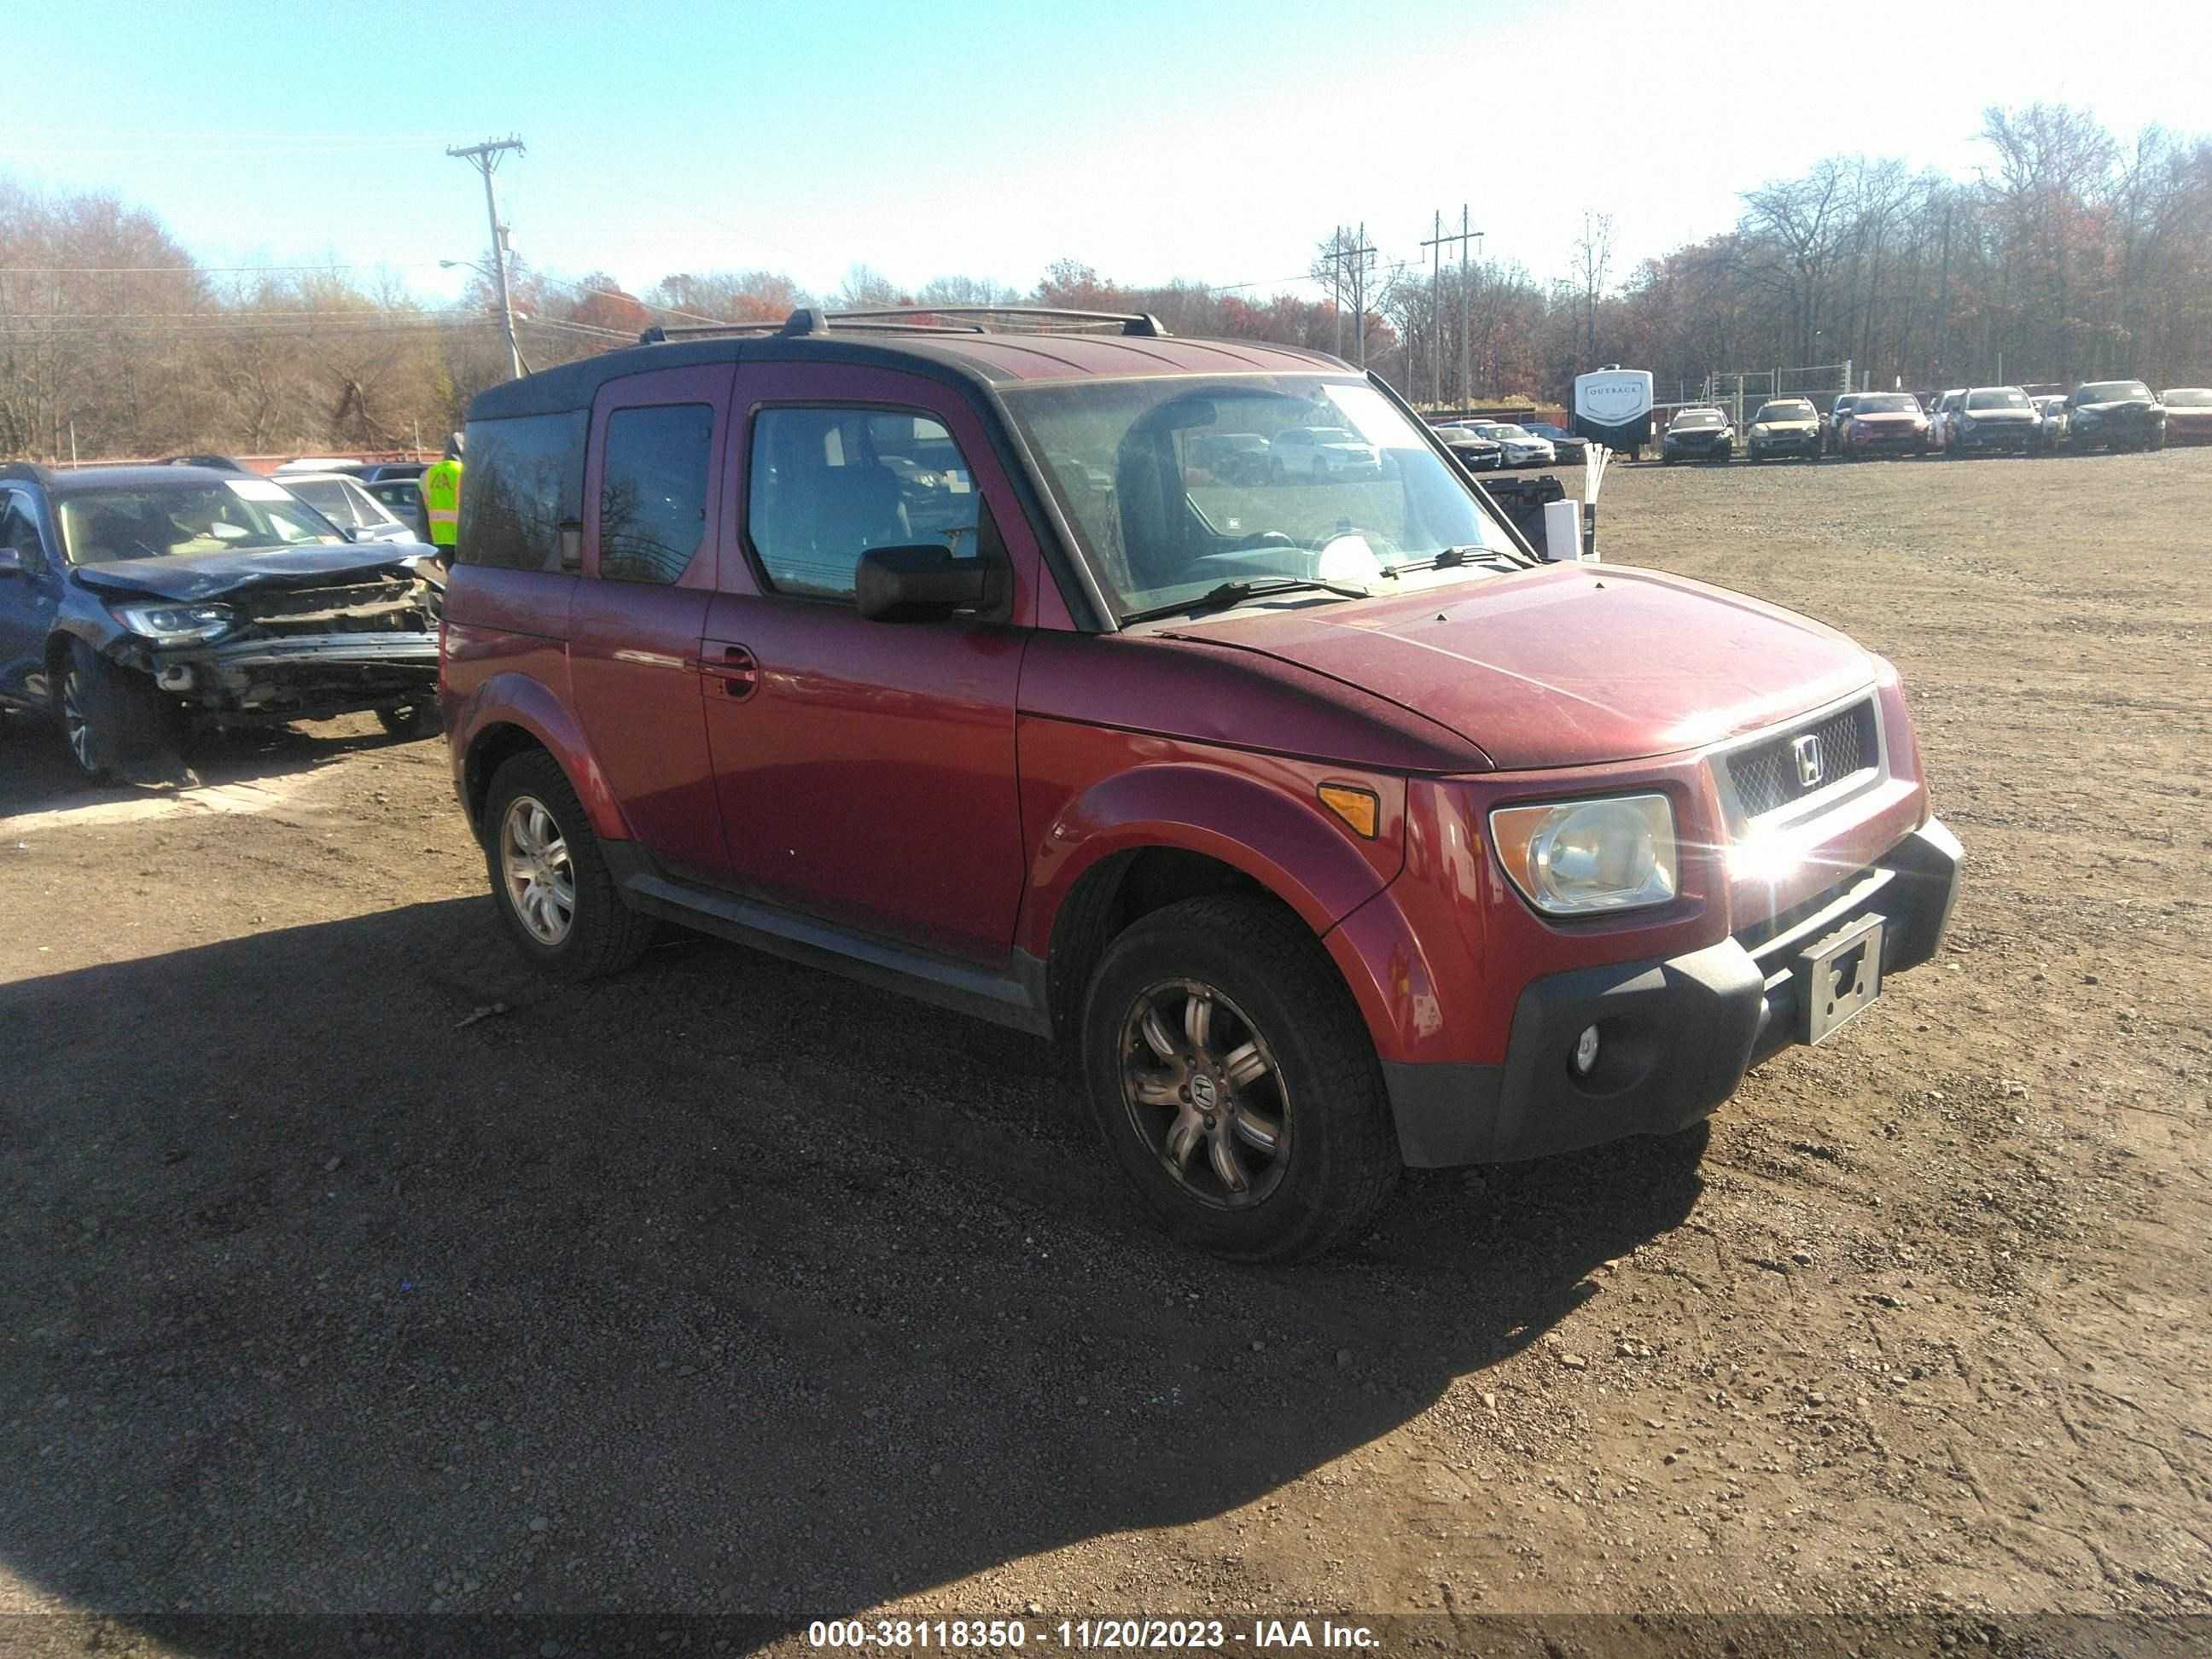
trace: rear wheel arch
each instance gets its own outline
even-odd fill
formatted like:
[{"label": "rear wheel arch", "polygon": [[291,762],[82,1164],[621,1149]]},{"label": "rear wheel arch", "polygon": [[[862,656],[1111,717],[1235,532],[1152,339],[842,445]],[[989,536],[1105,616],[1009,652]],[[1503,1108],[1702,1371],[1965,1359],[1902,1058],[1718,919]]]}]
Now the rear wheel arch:
[{"label": "rear wheel arch", "polygon": [[550,747],[537,733],[517,723],[502,721],[489,725],[473,737],[465,757],[464,776],[468,817],[481,836],[484,830],[483,815],[493,779],[501,766],[516,756],[535,750],[551,753]]}]

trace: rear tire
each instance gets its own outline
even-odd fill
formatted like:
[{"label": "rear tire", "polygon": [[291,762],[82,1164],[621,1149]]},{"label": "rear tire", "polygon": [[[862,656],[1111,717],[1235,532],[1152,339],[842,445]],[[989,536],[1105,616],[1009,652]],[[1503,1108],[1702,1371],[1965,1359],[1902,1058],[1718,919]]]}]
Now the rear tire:
[{"label": "rear tire", "polygon": [[612,974],[631,966],[653,941],[655,921],[627,906],[580,804],[558,763],[542,749],[518,756],[501,765],[490,785],[483,819],[483,842],[492,890],[504,924],[523,955],[544,974],[573,983]]},{"label": "rear tire", "polygon": [[1170,905],[1139,921],[1109,944],[1085,992],[1079,1029],[1085,1092],[1108,1150],[1164,1229],[1175,1238],[1235,1261],[1284,1261],[1320,1254],[1363,1232],[1396,1182],[1401,1166],[1377,1056],[1358,1008],[1326,953],[1297,916],[1270,899],[1216,895]]}]

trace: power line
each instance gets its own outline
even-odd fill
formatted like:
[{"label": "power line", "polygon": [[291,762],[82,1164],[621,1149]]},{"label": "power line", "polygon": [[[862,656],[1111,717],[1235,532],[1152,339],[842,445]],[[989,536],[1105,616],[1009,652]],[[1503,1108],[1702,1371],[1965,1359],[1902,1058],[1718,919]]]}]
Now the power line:
[{"label": "power line", "polygon": [[252,273],[332,273],[344,270],[416,270],[434,268],[440,261],[416,261],[413,262],[334,263],[311,264],[262,264],[217,266],[188,264],[179,265],[121,267],[64,267],[0,266],[0,276],[109,275],[205,275]]}]

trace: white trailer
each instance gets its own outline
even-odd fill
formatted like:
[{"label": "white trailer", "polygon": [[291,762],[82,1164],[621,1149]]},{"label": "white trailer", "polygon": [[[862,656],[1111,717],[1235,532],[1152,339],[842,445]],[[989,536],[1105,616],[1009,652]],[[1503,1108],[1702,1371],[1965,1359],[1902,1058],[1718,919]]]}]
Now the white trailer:
[{"label": "white trailer", "polygon": [[1653,377],[1649,371],[1628,370],[1614,365],[1575,378],[1571,428],[1577,434],[1638,459],[1640,447],[1651,441],[1650,420],[1653,404]]}]

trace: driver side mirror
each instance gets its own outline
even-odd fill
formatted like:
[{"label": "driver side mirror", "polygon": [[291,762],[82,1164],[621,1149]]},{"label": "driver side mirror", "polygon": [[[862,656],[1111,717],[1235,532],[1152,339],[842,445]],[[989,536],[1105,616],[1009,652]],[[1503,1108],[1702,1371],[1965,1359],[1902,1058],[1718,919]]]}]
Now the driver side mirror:
[{"label": "driver side mirror", "polygon": [[988,611],[996,607],[1003,595],[1002,567],[983,557],[958,558],[943,544],[927,544],[870,549],[862,555],[856,569],[855,594],[859,614],[865,619],[890,623],[943,621],[960,611]]}]

